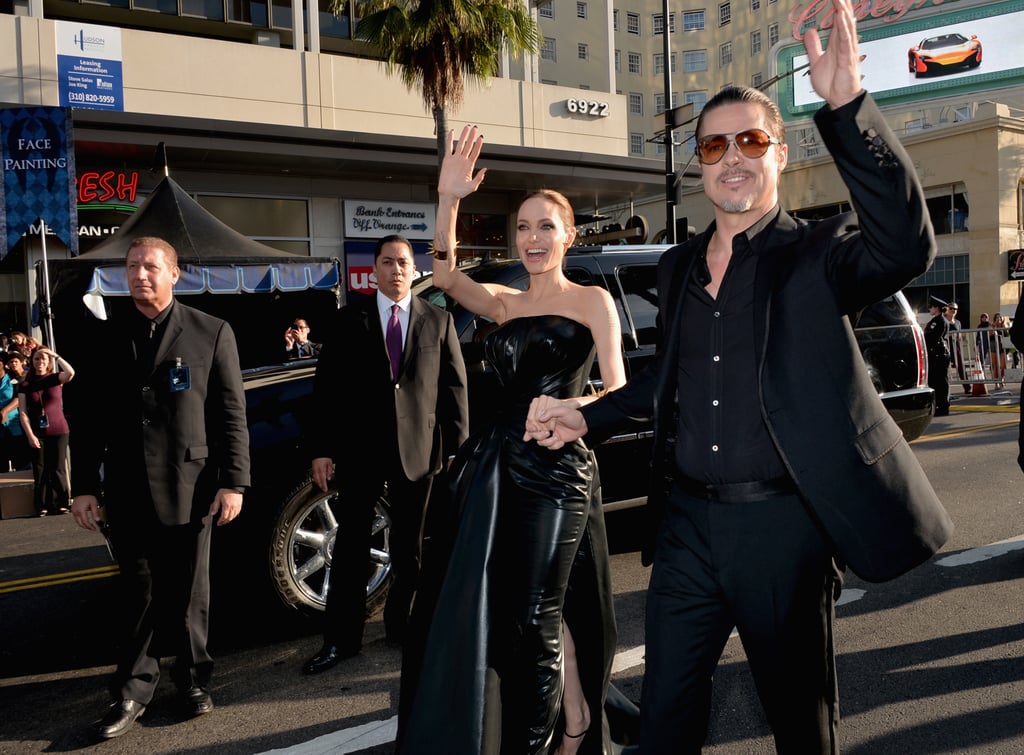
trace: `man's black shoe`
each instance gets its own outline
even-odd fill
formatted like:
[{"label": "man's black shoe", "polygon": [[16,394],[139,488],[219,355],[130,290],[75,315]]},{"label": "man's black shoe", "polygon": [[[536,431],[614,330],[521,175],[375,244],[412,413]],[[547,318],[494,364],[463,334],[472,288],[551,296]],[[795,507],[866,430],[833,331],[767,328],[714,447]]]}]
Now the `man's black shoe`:
[{"label": "man's black shoe", "polygon": [[214,706],[211,695],[201,686],[195,685],[181,693],[181,699],[187,714],[193,717],[202,715],[211,712]]},{"label": "man's black shoe", "polygon": [[114,703],[100,721],[97,728],[97,735],[103,739],[110,739],[121,735],[126,732],[135,721],[145,710],[146,706],[134,700],[126,699]]},{"label": "man's black shoe", "polygon": [[358,646],[343,648],[333,644],[325,644],[318,653],[311,658],[303,667],[302,671],[306,674],[314,674],[322,672],[334,667],[338,663],[342,660],[356,655],[361,651]]}]

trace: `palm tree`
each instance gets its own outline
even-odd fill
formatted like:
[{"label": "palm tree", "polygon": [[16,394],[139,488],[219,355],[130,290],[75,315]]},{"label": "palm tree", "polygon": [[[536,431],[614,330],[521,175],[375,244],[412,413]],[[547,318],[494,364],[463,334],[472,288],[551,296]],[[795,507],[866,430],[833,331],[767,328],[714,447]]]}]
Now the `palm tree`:
[{"label": "palm tree", "polygon": [[[472,76],[485,79],[497,74],[500,54],[506,50],[514,56],[539,51],[541,35],[523,0],[363,0],[358,4],[361,15],[353,37],[367,42],[379,52],[389,74],[397,69],[409,90],[420,85],[425,106],[432,112],[435,123],[439,164],[444,152],[447,130],[447,108],[456,111],[463,101],[465,78]],[[345,0],[331,0],[334,13],[345,6]]]}]

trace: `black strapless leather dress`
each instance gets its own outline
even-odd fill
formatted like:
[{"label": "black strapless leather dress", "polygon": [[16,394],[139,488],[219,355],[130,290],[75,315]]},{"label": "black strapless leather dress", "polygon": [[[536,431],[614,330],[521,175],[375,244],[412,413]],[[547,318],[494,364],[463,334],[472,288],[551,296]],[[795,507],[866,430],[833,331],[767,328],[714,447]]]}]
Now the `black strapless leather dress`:
[{"label": "black strapless leather dress", "polygon": [[[496,420],[465,442],[453,464],[450,556],[440,584],[423,646],[405,650],[398,752],[414,755],[500,753],[510,755],[553,752],[561,740],[562,654],[561,620],[565,619],[574,639],[584,691],[593,721],[579,751],[589,753],[609,753],[610,739],[603,709],[616,642],[606,538],[594,455],[581,440],[555,452],[522,440],[527,409],[535,395],[578,396],[584,391],[596,349],[588,328],[562,316],[531,316],[508,321],[487,336],[485,352],[501,383],[504,405],[496,408]],[[416,601],[420,612],[429,601]]]}]

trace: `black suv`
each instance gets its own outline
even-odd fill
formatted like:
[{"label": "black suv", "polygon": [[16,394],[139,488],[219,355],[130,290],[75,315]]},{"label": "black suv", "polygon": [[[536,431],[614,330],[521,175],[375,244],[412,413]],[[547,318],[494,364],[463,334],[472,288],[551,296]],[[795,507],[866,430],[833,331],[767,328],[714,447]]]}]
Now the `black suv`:
[{"label": "black suv", "polygon": [[[923,333],[903,295],[898,293],[865,309],[854,326],[865,364],[882,399],[909,441],[924,433],[932,415],[934,398],[927,381]],[[601,285],[610,291],[620,316],[627,378],[648,363],[655,353],[657,298],[655,281],[658,258],[668,245],[644,246],[573,247],[565,259],[565,269],[570,280],[587,285]],[[334,493],[321,493],[307,481],[292,493],[278,511],[273,527],[271,558],[276,590],[286,604],[315,613],[324,606],[326,576],[336,524],[330,505]],[[601,474],[603,503],[607,512],[645,504],[650,450],[650,430],[619,434],[596,448]],[[470,386],[470,418],[472,426],[485,419],[498,387],[496,376],[484,359],[483,340],[494,324],[464,309],[431,282],[428,275],[414,285],[413,292],[451,312],[462,344]],[[368,606],[374,607],[385,596],[389,574],[388,543],[388,503],[382,491],[374,526],[375,540],[368,577]],[[526,289],[529,275],[517,260],[482,262],[462,269],[476,280]],[[814,379],[812,355],[808,355],[808,379]]]}]

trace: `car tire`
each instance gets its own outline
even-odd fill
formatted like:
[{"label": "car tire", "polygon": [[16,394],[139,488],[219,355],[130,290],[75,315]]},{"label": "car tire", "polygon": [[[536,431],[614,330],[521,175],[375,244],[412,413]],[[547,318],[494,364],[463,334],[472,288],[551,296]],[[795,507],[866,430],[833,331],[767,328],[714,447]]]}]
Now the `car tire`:
[{"label": "car tire", "polygon": [[[270,561],[271,577],[275,592],[285,605],[305,614],[314,615],[322,613],[325,608],[333,545],[339,528],[331,506],[337,497],[337,490],[333,487],[326,492],[322,491],[308,477],[288,495],[275,514],[270,547]],[[372,533],[372,543],[368,559],[367,588],[367,615],[372,614],[385,600],[391,580],[391,568],[389,548],[390,528],[389,506],[385,495],[381,495],[376,502]]]}]

